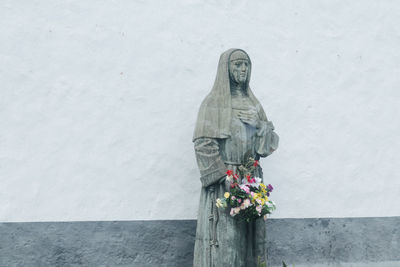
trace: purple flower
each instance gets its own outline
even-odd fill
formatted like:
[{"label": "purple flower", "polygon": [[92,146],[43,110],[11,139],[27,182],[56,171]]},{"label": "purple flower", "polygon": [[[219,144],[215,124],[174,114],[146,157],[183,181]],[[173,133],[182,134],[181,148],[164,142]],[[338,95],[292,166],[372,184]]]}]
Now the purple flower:
[{"label": "purple flower", "polygon": [[273,186],[270,184],[267,185],[267,190],[270,192],[274,191],[273,190]]}]

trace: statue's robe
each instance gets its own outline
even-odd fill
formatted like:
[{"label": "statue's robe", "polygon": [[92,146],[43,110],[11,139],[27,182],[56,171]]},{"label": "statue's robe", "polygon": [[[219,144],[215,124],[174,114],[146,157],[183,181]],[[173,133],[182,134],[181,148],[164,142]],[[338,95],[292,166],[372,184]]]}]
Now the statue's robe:
[{"label": "statue's robe", "polygon": [[[277,148],[279,139],[271,122],[269,122],[261,105],[252,92],[249,86],[251,71],[251,60],[243,50],[237,49],[230,49],[222,54],[219,61],[216,78],[212,90],[203,101],[200,107],[193,138],[198,165],[200,170],[202,186],[198,216],[193,266],[198,267],[223,267],[227,266],[242,267],[249,267],[256,266],[257,258],[265,262],[265,225],[262,219],[250,223],[240,222],[229,215],[229,209],[224,210],[216,208],[215,203],[216,198],[222,198],[225,191],[229,190],[229,182],[225,181],[227,169],[235,171],[245,161],[245,157],[250,156],[256,158],[269,156]],[[246,61],[248,60],[248,71],[246,81],[239,92],[231,91],[229,64],[232,55],[235,51],[240,51]],[[259,124],[256,128],[242,122],[238,117],[238,112],[242,110],[246,111],[251,108],[256,111]],[[261,166],[256,171],[256,176],[262,178]]]},{"label": "statue's robe", "polygon": [[[224,193],[229,189],[229,183],[225,181],[226,172],[229,168],[235,172],[238,166],[244,163],[247,156],[258,157],[265,157],[272,153],[278,146],[278,136],[274,133],[272,123],[267,121],[261,121],[261,127],[257,129],[242,122],[237,115],[240,110],[248,110],[253,104],[247,96],[233,96],[232,100],[231,125],[230,130],[231,134],[230,138],[221,139],[204,137],[196,139],[194,143],[196,156],[201,175],[201,179],[203,186],[201,193],[197,225],[194,258],[194,267],[214,267],[224,266],[247,267],[256,266],[258,258],[263,262],[266,254],[265,241],[265,224],[262,218],[250,223],[238,220],[229,214],[230,209],[217,209],[215,205],[216,198],[223,198]],[[256,176],[262,178],[261,166],[256,171]]]}]

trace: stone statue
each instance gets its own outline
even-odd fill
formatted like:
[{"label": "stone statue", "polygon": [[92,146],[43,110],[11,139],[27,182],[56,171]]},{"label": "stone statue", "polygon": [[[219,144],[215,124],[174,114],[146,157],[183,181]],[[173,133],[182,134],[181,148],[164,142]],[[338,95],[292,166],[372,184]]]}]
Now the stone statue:
[{"label": "stone statue", "polygon": [[[216,78],[212,90],[203,101],[199,110],[193,140],[197,162],[200,170],[202,186],[197,225],[194,258],[194,267],[223,267],[227,266],[242,267],[256,266],[258,261],[266,262],[265,235],[265,223],[262,218],[248,223],[231,217],[228,210],[216,209],[216,198],[222,198],[224,193],[230,189],[230,183],[225,178],[227,169],[235,171],[249,156],[257,159],[268,156],[278,147],[279,137],[274,131],[274,126],[267,118],[261,105],[250,89],[249,84],[251,69],[251,61],[246,52],[240,49],[230,49],[222,54],[220,58]],[[256,176],[262,178],[262,171],[259,166],[256,171]]]}]

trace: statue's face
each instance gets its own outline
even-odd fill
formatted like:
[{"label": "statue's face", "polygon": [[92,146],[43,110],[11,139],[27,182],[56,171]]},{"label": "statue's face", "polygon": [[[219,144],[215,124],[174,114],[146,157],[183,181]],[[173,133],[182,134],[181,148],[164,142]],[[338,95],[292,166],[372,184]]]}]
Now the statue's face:
[{"label": "statue's face", "polygon": [[238,59],[230,62],[230,75],[231,79],[237,83],[245,83],[247,79],[249,68],[249,61],[244,59]]}]

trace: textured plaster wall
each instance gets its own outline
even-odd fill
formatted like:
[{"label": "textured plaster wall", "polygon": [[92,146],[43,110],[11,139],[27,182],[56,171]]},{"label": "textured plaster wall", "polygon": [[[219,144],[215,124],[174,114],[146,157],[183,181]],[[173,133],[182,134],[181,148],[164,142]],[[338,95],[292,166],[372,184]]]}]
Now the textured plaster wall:
[{"label": "textured plaster wall", "polygon": [[397,117],[400,113],[400,4],[396,1],[301,1],[195,1],[49,1],[19,1],[3,0],[0,7],[0,221],[183,219],[196,218],[200,184],[191,139],[198,107],[212,86],[220,53],[233,46],[247,50],[253,61],[252,87],[282,139],[280,149],[267,160],[262,160],[266,180],[276,187],[273,197],[279,207],[273,218],[314,217],[389,216],[400,215],[400,175],[399,171],[400,125]]}]

